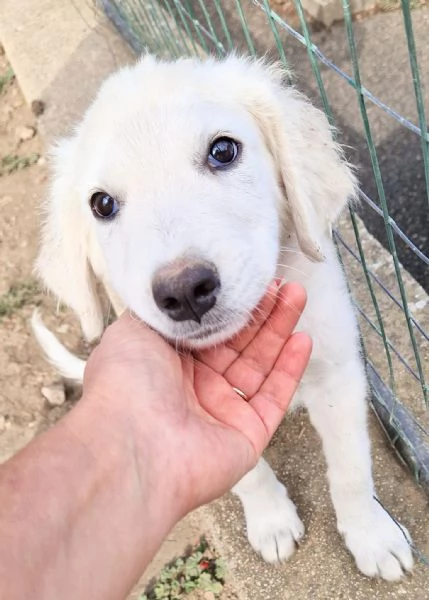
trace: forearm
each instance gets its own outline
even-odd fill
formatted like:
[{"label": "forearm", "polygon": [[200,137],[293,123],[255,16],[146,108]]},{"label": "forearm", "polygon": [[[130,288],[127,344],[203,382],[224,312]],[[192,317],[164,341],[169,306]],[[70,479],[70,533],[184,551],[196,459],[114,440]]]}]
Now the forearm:
[{"label": "forearm", "polygon": [[166,498],[154,497],[158,483],[136,467],[133,453],[132,438],[119,414],[112,407],[100,406],[99,400],[83,399],[71,413],[52,429],[38,438],[13,459],[0,468],[0,597],[17,599],[26,598],[43,599],[116,600],[123,598],[144,569],[178,516]]}]

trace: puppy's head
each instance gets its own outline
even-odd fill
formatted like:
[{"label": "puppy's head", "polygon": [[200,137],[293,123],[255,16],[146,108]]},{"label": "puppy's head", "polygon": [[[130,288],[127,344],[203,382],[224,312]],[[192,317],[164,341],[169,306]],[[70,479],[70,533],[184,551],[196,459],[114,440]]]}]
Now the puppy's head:
[{"label": "puppy's head", "polygon": [[323,250],[332,223],[354,191],[354,179],[334,142],[325,116],[291,88],[283,88],[280,69],[233,56],[223,61],[180,60],[172,63],[159,62],[147,55],[135,67],[123,69],[106,81],[73,137],[61,143],[56,152],[56,172],[48,201],[38,269],[47,286],[79,315],[86,338],[96,338],[103,329],[102,316],[94,285],[94,274],[101,278],[128,308],[166,337],[194,347],[211,344],[230,337],[243,326],[275,274],[285,234],[295,236],[303,253],[312,261],[323,260]]}]

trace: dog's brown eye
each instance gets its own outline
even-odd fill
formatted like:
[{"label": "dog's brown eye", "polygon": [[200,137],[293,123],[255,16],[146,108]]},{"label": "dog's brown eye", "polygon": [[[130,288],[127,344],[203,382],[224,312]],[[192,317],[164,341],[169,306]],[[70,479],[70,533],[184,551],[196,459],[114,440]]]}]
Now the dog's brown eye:
[{"label": "dog's brown eye", "polygon": [[220,137],[212,143],[209,153],[208,162],[210,166],[219,169],[227,166],[234,162],[238,155],[239,147],[238,143],[232,139],[227,137]]},{"label": "dog's brown eye", "polygon": [[119,204],[117,200],[107,194],[103,192],[96,192],[91,196],[90,203],[91,208],[93,213],[97,218],[104,219],[110,219],[114,217],[119,210]]}]

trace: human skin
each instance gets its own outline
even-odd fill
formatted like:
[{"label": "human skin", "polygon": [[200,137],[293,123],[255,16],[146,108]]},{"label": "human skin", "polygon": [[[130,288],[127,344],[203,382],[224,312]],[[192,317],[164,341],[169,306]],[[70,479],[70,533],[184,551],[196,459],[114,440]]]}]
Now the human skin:
[{"label": "human skin", "polygon": [[[13,599],[68,600],[118,600],[124,598],[143,571],[174,524],[193,509],[222,495],[254,466],[282,419],[311,354],[311,341],[305,333],[292,334],[305,303],[305,292],[298,284],[289,284],[281,288],[274,282],[260,304],[250,325],[230,342],[195,355],[178,352],[155,332],[127,313],[107,329],[86,367],[82,398],[68,414],[47,432],[41,435],[0,468],[0,597]],[[246,393],[247,401],[233,390],[233,385]]]}]

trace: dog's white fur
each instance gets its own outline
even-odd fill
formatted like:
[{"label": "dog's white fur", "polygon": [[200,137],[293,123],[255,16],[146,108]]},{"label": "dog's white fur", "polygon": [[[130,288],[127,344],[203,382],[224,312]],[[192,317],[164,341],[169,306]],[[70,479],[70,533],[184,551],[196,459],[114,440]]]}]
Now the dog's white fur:
[{"label": "dog's white fur", "polygon": [[[315,343],[311,362],[294,403],[304,405],[321,437],[328,466],[328,477],[339,528],[362,573],[394,581],[413,566],[405,531],[400,529],[375,500],[366,419],[366,380],[360,353],[356,319],[331,238],[331,226],[347,203],[355,197],[356,181],[338,146],[334,142],[325,116],[292,88],[282,85],[282,73],[277,67],[232,56],[222,61],[189,59],[168,63],[146,56],[134,67],[122,69],[106,81],[73,136],[60,144],[55,152],[55,176],[46,207],[46,218],[37,269],[48,288],[77,313],[87,340],[99,338],[104,328],[101,306],[96,291],[96,280],[103,282],[118,313],[126,307],[170,339],[185,341],[194,347],[220,342],[241,329],[274,275],[302,282],[308,292],[308,304],[298,328],[309,331]],[[243,503],[250,543],[269,562],[288,559],[305,530],[294,505],[266,462],[262,460],[234,489]],[[215,307],[198,323],[172,321],[156,307],[151,290],[151,280],[157,269],[182,256],[205,259],[215,264],[220,274],[221,292]],[[212,173],[205,164],[209,143],[218,134],[226,134],[242,142],[242,157],[228,170]],[[36,319],[34,327],[44,349],[66,375],[81,379],[84,363],[67,354],[56,339]],[[119,216],[108,223],[96,221],[87,202],[94,190],[103,190],[121,200]],[[199,340],[191,337],[215,327],[222,329]]]}]

